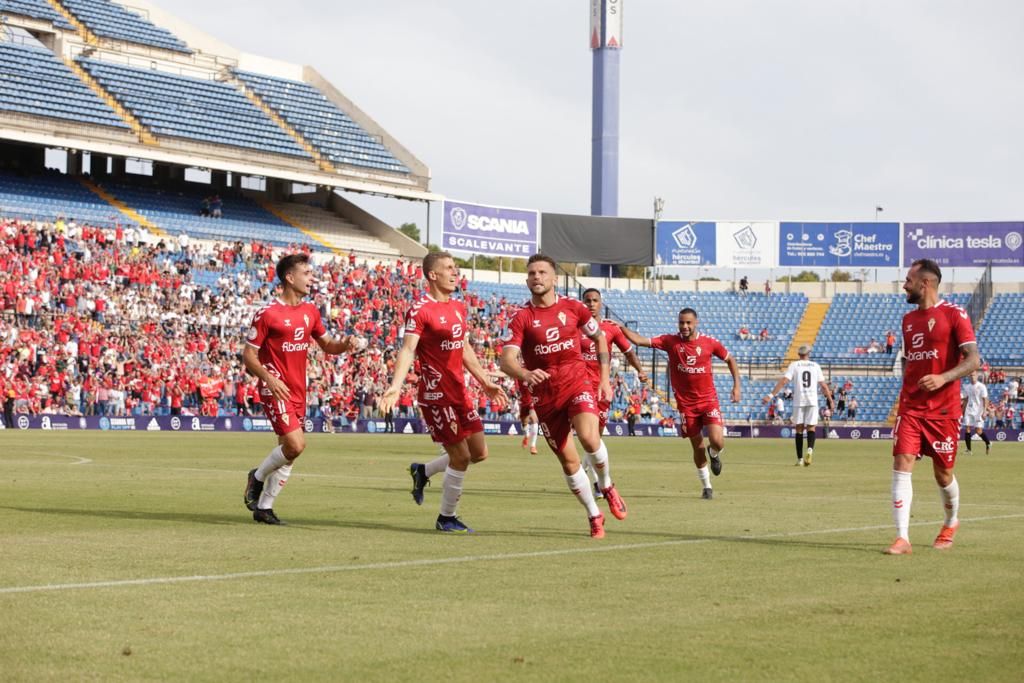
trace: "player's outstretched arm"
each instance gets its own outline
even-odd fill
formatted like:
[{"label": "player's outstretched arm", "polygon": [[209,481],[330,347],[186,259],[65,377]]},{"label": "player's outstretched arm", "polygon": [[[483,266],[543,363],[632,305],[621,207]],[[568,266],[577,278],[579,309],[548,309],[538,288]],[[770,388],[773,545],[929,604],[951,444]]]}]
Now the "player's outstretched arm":
[{"label": "player's outstretched arm", "polygon": [[637,372],[638,378],[640,382],[646,384],[648,381],[648,377],[644,370],[636,352],[632,349],[623,353],[627,361]]},{"label": "player's outstretched arm", "polygon": [[788,380],[787,376],[783,375],[777,382],[770,392],[762,400],[763,403],[770,403],[786,383]]},{"label": "player's outstretched arm", "polygon": [[344,353],[356,352],[364,350],[367,346],[367,342],[363,337],[352,335],[339,338],[329,337],[325,336],[315,338],[316,342],[325,353],[336,355]]},{"label": "player's outstretched arm", "polygon": [[471,348],[469,344],[463,344],[463,364],[469,372],[477,381],[483,389],[485,393],[491,400],[492,404],[499,408],[509,404],[509,400],[503,389],[497,383],[493,382],[481,365],[475,353]]},{"label": "player's outstretched arm", "polygon": [[652,345],[651,339],[644,337],[620,323],[615,323],[619,326],[623,333],[629,341],[638,346],[651,347]]},{"label": "player's outstretched arm", "polygon": [[830,389],[828,385],[824,380],[818,383],[822,393],[826,398],[829,409],[832,410],[834,409],[834,400]]},{"label": "player's outstretched arm", "polygon": [[727,357],[726,362],[733,379],[733,387],[731,393],[731,400],[734,404],[740,402],[741,398],[741,383],[738,365],[734,357],[731,354]]},{"label": "player's outstretched arm", "polygon": [[378,405],[381,412],[385,415],[392,410],[398,401],[402,387],[415,357],[416,350],[419,340],[419,335],[407,332],[404,337],[403,344],[396,357],[394,373],[391,383],[386,391],[382,394]]}]

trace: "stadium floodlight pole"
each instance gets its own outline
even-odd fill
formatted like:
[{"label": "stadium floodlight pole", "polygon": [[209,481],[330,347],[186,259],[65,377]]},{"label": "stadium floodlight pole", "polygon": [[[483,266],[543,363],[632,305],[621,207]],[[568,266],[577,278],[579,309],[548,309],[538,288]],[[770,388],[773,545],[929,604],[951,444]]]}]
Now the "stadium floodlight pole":
[{"label": "stadium floodlight pole", "polygon": [[[590,0],[590,31],[589,40],[593,55],[592,82],[591,216],[618,216],[619,78],[620,53],[622,46],[623,9],[624,0]],[[594,264],[598,270],[607,270],[607,275],[612,275],[610,266],[606,268],[601,264]]]},{"label": "stadium floodlight pole", "polygon": [[652,236],[652,250],[651,252],[654,257],[654,265],[653,269],[655,278],[660,279],[661,274],[660,269],[657,263],[657,245],[656,241],[657,227],[663,213],[665,204],[665,200],[661,197],[655,196],[653,200],[653,213]]}]

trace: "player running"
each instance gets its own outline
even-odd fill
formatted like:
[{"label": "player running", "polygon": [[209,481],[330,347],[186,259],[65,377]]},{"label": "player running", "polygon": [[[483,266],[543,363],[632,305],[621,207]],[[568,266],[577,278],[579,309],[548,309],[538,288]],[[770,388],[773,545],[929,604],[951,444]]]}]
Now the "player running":
[{"label": "player running", "polygon": [[[519,310],[511,320],[501,355],[501,370],[512,378],[526,382],[534,396],[536,413],[547,443],[559,460],[570,489],[587,511],[592,538],[604,538],[604,517],[597,506],[588,478],[583,470],[570,432],[573,428],[598,475],[601,488],[612,514],[619,520],[626,518],[627,510],[611,479],[607,450],[600,438],[598,411],[598,401],[610,397],[608,345],[597,321],[579,301],[558,296],[555,291],[556,269],[554,260],[542,254],[535,254],[528,259],[527,283],[532,299]],[[580,332],[597,342],[600,379],[596,397],[580,352]]]},{"label": "player running", "polygon": [[[603,304],[601,292],[595,288],[589,288],[583,292],[582,301],[595,319],[599,321],[600,328],[604,334],[610,354],[613,346],[619,348],[631,366],[636,369],[639,381],[646,384],[648,378],[636,354],[633,346],[613,321],[602,318]],[[596,341],[581,334],[581,345],[583,358],[587,363],[587,367],[595,395],[597,396],[601,373]],[[599,400],[599,434],[603,435],[607,424],[611,397]],[[603,496],[598,481],[598,475],[587,459],[584,463],[584,467],[588,472],[593,483],[595,497],[599,498]]]},{"label": "player running", "polygon": [[[830,389],[825,381],[820,365],[809,359],[810,347],[802,344],[798,349],[799,360],[792,362],[768,395],[763,399],[763,403],[771,403],[775,396],[788,381],[793,384],[794,410],[792,421],[795,426],[795,440],[797,460],[796,466],[811,466],[815,441],[815,428],[819,418],[818,391],[819,386],[826,398],[829,411],[833,409],[833,400]],[[803,457],[804,435],[805,428],[807,433],[807,456]]]},{"label": "player running", "polygon": [[[713,492],[710,475],[718,476],[722,469],[721,455],[724,450],[724,424],[714,383],[712,364],[714,356],[726,362],[733,379],[731,398],[732,403],[739,402],[741,397],[739,370],[735,360],[718,339],[698,332],[698,314],[693,308],[683,308],[678,315],[678,334],[668,334],[648,339],[623,326],[622,330],[628,339],[636,345],[658,349],[668,353],[670,378],[681,419],[680,435],[690,439],[693,451],[693,458],[702,487],[702,499],[713,499]],[[702,429],[707,430],[708,444],[706,449]]]},{"label": "player running", "polygon": [[[444,447],[448,458],[443,484],[440,509],[435,528],[443,532],[468,533],[472,531],[456,514],[466,471],[470,463],[482,462],[488,456],[482,421],[469,400],[464,381],[464,367],[476,379],[490,399],[500,406],[507,402],[504,391],[488,377],[466,339],[468,319],[464,303],[450,298],[458,286],[458,270],[451,255],[446,252],[432,252],[423,259],[423,269],[428,291],[407,312],[403,345],[397,356],[391,384],[381,397],[379,404],[382,411],[391,410],[399,399],[402,387],[414,359],[418,359],[420,366],[418,402],[427,428],[433,440]],[[414,463],[409,468],[414,480],[414,499],[419,489],[418,503],[422,503],[422,488],[428,479],[422,465]]]},{"label": "player running", "polygon": [[258,467],[249,471],[243,500],[257,522],[273,525],[284,525],[274,512],[273,505],[290,475],[294,461],[304,450],[306,444],[303,429],[306,413],[306,375],[308,351],[313,340],[327,354],[338,354],[362,350],[367,345],[363,338],[351,336],[339,340],[328,336],[317,306],[303,300],[309,293],[313,273],[307,254],[290,254],[281,258],[275,267],[281,290],[280,296],[255,313],[242,355],[246,369],[259,380],[257,388],[267,417],[278,437],[278,444]]},{"label": "player running", "polygon": [[945,520],[932,547],[939,549],[951,548],[958,527],[959,487],[954,474],[960,418],[959,379],[978,369],[980,359],[974,333],[966,310],[939,298],[937,287],[941,281],[941,269],[932,259],[915,260],[906,276],[904,287],[907,302],[918,306],[902,318],[904,373],[893,444],[892,507],[898,537],[884,552],[891,555],[910,554],[909,527],[913,494],[912,471],[916,459],[926,456],[932,458],[933,472],[944,506]]},{"label": "player running", "polygon": [[981,382],[977,372],[972,372],[970,376],[970,383],[963,388],[962,406],[961,407],[964,412],[964,435],[967,451],[972,453],[972,432],[976,432],[981,438],[985,444],[985,453],[989,454],[991,443],[984,431],[985,416],[989,411],[990,404],[987,387]]},{"label": "player running", "polygon": [[517,379],[516,383],[519,394],[519,417],[524,433],[522,444],[523,449],[529,446],[529,453],[535,456],[538,452],[536,445],[539,432],[539,426],[537,414],[534,407],[534,400],[528,385]]}]

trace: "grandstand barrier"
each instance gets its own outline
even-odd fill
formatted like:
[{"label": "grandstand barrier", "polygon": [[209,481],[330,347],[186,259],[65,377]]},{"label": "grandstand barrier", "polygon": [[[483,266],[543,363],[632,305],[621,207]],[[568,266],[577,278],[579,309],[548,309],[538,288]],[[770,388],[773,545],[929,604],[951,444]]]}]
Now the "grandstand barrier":
[{"label": "grandstand barrier", "polygon": [[[14,417],[16,429],[54,431],[77,430],[175,432],[272,432],[270,422],[264,417],[232,416],[228,417],[170,416],[81,417],[58,415],[22,415]],[[820,438],[875,441],[892,440],[892,427],[866,426],[832,426],[826,431],[820,430]],[[790,426],[744,424],[727,426],[726,433],[729,438],[790,438],[795,434]],[[387,425],[383,419],[370,419],[333,427],[333,433],[384,433]],[[514,421],[484,421],[485,434],[518,436],[522,435],[521,425]],[[655,424],[639,423],[634,426],[636,437],[678,437],[676,429]],[[426,434],[421,419],[394,418],[395,434]],[[996,429],[988,431],[995,442],[1013,441],[1024,442],[1024,430],[1012,429]],[[323,418],[306,418],[304,430],[308,433],[326,433],[331,431]],[[610,422],[606,430],[608,436],[628,436],[628,425],[623,422]]]}]

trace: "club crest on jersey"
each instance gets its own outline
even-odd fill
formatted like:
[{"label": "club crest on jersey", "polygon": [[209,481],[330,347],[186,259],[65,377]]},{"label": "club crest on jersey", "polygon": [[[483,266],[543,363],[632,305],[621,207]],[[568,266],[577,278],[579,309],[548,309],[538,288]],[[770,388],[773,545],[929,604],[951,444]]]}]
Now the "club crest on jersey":
[{"label": "club crest on jersey", "polygon": [[931,317],[928,321],[928,327],[930,333],[933,329],[935,325],[935,319]]},{"label": "club crest on jersey", "polygon": [[696,354],[698,357],[700,356],[702,352],[702,348],[700,346],[696,346],[695,349]]},{"label": "club crest on jersey", "polygon": [[560,311],[557,316],[562,325],[565,325],[567,321],[567,316],[566,316],[564,311]]}]

